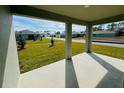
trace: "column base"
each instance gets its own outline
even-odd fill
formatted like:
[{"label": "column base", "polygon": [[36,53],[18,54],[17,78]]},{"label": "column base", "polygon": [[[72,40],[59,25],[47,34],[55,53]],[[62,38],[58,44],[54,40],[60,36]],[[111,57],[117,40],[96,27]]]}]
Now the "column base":
[{"label": "column base", "polygon": [[71,58],[67,58],[65,59],[71,61],[73,59]]},{"label": "column base", "polygon": [[85,51],[88,53],[91,53],[91,51],[89,50]]}]

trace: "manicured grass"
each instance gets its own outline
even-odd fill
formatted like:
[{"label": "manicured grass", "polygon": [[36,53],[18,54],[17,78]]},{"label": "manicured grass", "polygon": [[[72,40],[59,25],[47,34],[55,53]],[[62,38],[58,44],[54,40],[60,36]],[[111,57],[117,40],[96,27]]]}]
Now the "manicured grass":
[{"label": "manicured grass", "polygon": [[[24,50],[18,51],[20,67],[21,73],[23,73],[40,67],[46,65],[60,60],[65,58],[65,45],[64,41],[55,40],[55,46],[51,47],[49,47],[50,43],[50,40],[48,39],[43,39],[42,41],[38,40],[34,41],[30,40],[26,42],[26,48]],[[124,59],[124,48],[119,48],[107,46],[97,45],[94,44],[92,48],[93,48],[93,52],[94,50],[97,54],[98,53],[111,56],[114,57],[122,59]],[[72,45],[72,54],[74,55],[84,52],[84,47],[85,45],[81,43],[79,43],[73,42]]]},{"label": "manicured grass", "polygon": [[82,40],[86,38],[84,37],[80,37],[76,38],[71,38],[74,40]]},{"label": "manicured grass", "polygon": [[109,46],[99,45],[93,44],[92,49],[92,51],[97,53],[106,55],[117,58],[122,59],[124,59],[124,48],[115,47]]},{"label": "manicured grass", "polygon": [[113,37],[119,39],[124,39],[124,36],[120,36],[116,37]]},{"label": "manicured grass", "polygon": [[[26,47],[25,49],[18,52],[19,58],[20,67],[21,73],[26,72],[39,67],[52,63],[65,58],[65,45],[63,41],[55,40],[55,46],[51,47],[49,47],[50,43],[50,40],[48,39],[43,39],[41,42],[40,40],[34,41],[32,40],[26,41]],[[81,47],[80,43],[74,43],[72,44],[73,48],[73,55],[75,55],[81,52],[82,50],[82,53],[84,49],[83,44]]]}]

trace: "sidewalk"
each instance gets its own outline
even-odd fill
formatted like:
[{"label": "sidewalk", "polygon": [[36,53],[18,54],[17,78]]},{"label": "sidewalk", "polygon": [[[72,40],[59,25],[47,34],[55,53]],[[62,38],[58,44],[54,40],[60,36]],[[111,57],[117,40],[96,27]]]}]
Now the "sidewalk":
[{"label": "sidewalk", "polygon": [[92,42],[98,42],[103,43],[107,43],[120,44],[124,44],[124,40],[94,40],[96,39],[92,40]]},{"label": "sidewalk", "polygon": [[[105,43],[101,42],[103,43],[99,42],[92,42],[93,44],[104,45],[108,46],[117,47],[124,48],[124,44],[120,44],[110,43],[106,42],[108,43],[103,42]],[[72,39],[72,43],[73,42],[85,43],[85,40],[81,39],[83,40],[76,40]],[[53,38],[57,40],[61,40],[65,41],[65,38]]]}]

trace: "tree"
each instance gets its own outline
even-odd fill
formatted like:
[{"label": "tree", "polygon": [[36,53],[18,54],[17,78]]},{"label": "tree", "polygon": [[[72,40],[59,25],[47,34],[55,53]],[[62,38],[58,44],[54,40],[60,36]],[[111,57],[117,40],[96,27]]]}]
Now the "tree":
[{"label": "tree", "polygon": [[60,34],[59,30],[57,33],[56,31],[56,34]]},{"label": "tree", "polygon": [[98,27],[94,26],[93,29],[93,31],[97,31],[98,29]]},{"label": "tree", "polygon": [[117,28],[120,29],[121,27],[121,23],[120,21],[117,25]]},{"label": "tree", "polygon": [[111,30],[111,24],[108,24],[107,26],[107,30]]},{"label": "tree", "polygon": [[99,25],[97,30],[98,30],[102,31],[103,29],[103,25]]},{"label": "tree", "polygon": [[99,25],[93,27],[93,31],[102,31],[103,29],[103,24]]},{"label": "tree", "polygon": [[116,24],[113,22],[111,25],[111,31],[114,31],[115,29]]},{"label": "tree", "polygon": [[123,28],[124,26],[124,21],[120,22],[120,28]]}]

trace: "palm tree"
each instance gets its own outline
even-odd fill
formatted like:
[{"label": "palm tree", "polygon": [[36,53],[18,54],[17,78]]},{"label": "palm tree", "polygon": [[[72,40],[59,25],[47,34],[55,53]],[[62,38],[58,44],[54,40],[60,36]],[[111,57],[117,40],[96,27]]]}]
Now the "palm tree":
[{"label": "palm tree", "polygon": [[107,25],[107,29],[111,31],[114,31],[116,26],[118,25],[114,23],[114,22],[112,23]]},{"label": "palm tree", "polygon": [[124,26],[124,21],[120,22],[120,27],[123,28]]},{"label": "palm tree", "polygon": [[111,31],[114,31],[115,29],[116,24],[113,22],[111,25]]},{"label": "palm tree", "polygon": [[93,31],[97,31],[98,29],[98,27],[94,26],[93,29]]},{"label": "palm tree", "polygon": [[56,31],[56,34],[60,34],[59,30],[57,33]]},{"label": "palm tree", "polygon": [[103,29],[103,25],[102,24],[98,26],[98,30],[102,31]]},{"label": "palm tree", "polygon": [[107,26],[107,30],[111,30],[111,24],[108,24]]}]

